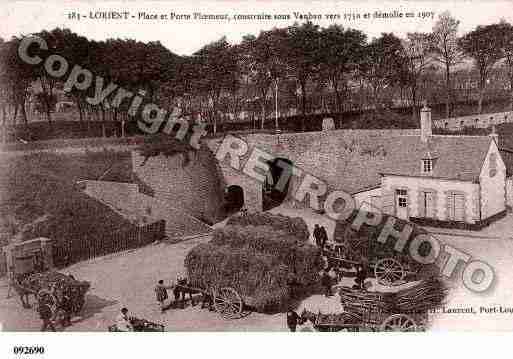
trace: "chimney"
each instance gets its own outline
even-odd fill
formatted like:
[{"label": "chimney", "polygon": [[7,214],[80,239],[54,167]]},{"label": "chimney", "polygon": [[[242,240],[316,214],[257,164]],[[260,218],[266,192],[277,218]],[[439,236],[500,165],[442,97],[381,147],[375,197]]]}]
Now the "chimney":
[{"label": "chimney", "polygon": [[432,130],[431,111],[426,102],[424,102],[424,105],[420,112],[420,131],[421,141],[423,142],[427,142],[429,138],[432,134]]},{"label": "chimney", "polygon": [[494,140],[498,147],[498,142],[499,138],[498,134],[496,130],[496,126],[494,124],[492,127],[492,131],[489,135],[490,137],[494,139]]}]

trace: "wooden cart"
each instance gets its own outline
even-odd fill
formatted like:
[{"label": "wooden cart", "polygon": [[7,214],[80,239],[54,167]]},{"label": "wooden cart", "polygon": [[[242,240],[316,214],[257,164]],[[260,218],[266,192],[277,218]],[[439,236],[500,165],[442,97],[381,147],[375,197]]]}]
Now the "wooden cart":
[{"label": "wooden cart", "polygon": [[211,298],[213,307],[219,315],[225,319],[238,319],[242,317],[244,308],[245,308],[243,297],[232,287],[222,287],[209,289],[180,284],[176,287],[187,293],[191,294],[196,294],[200,293],[204,296]]},{"label": "wooden cart", "polygon": [[61,306],[62,300],[65,295],[70,297],[72,302],[72,314],[76,315],[81,312],[85,304],[85,295],[90,287],[90,283],[86,281],[79,281],[67,275],[58,272],[50,271],[51,272],[37,273],[30,275],[15,283],[15,285],[19,287],[18,290],[33,294],[39,302],[48,304],[52,311],[55,318]]},{"label": "wooden cart", "polygon": [[402,332],[423,331],[427,322],[427,311],[411,312],[401,311],[395,300],[386,293],[370,292],[342,287],[340,291],[341,303],[343,307],[343,311],[335,314],[312,313],[306,311],[301,314],[303,318],[311,321],[315,329],[319,331],[339,331],[345,329],[349,331],[398,331]]},{"label": "wooden cart", "polygon": [[346,330],[351,332],[364,331],[387,331],[410,332],[423,331],[424,329],[418,317],[416,319],[412,316],[407,314],[401,313],[390,314],[386,313],[381,313],[364,317],[352,313],[328,314],[319,313],[313,315],[312,323],[315,329],[321,332],[336,332]]},{"label": "wooden cart", "polygon": [[[129,320],[134,332],[165,332],[165,326],[161,324],[152,322],[145,319],[141,319],[133,317],[129,319]],[[121,332],[115,324],[109,326],[108,329],[109,332]]]},{"label": "wooden cart", "polygon": [[402,284],[410,277],[418,275],[421,266],[410,259],[405,255],[397,252],[375,241],[360,238],[355,235],[350,227],[348,227],[342,243],[338,243],[329,248],[325,251],[330,265],[336,267],[340,266],[344,267],[360,265],[364,265],[372,272],[379,283],[386,286],[394,286]]}]

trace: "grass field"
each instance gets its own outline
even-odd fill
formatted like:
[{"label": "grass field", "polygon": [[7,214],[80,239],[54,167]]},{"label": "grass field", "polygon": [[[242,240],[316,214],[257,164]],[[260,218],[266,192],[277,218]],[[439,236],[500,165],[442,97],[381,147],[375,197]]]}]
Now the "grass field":
[{"label": "grass field", "polygon": [[15,218],[19,234],[24,240],[40,236],[63,240],[81,237],[85,235],[96,236],[108,231],[113,231],[129,224],[125,219],[102,204],[84,194],[76,183],[78,180],[97,179],[104,174],[103,180],[127,182],[131,180],[131,164],[129,154],[109,152],[80,155],[41,153],[32,155],[0,158],[0,210],[3,218]]}]

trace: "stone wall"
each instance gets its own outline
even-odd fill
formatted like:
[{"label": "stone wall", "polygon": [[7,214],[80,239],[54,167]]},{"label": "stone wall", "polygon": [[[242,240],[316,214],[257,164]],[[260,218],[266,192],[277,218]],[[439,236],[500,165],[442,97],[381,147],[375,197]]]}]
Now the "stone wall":
[{"label": "stone wall", "polygon": [[[391,138],[398,136],[419,135],[420,130],[415,129],[407,130],[338,130],[318,132],[288,133],[278,135],[268,134],[254,134],[238,136],[248,144],[249,151],[241,159],[242,168],[246,163],[253,148],[257,148],[275,156],[291,160],[295,166],[308,173],[326,181],[330,189],[344,190],[352,193],[351,188],[345,188],[340,179],[341,174],[348,173],[348,169],[361,172],[361,177],[365,179],[366,164],[374,155],[368,145],[373,146],[374,139]],[[261,210],[262,184],[244,174],[242,170],[235,170],[229,166],[229,159],[219,163],[219,169],[225,185],[240,185],[244,191],[246,202],[246,206],[249,210],[257,211]],[[214,139],[206,141],[208,146],[215,155],[223,139]],[[301,181],[294,177],[288,190],[289,194],[294,193]],[[299,204],[295,202],[295,206],[305,206],[305,203]],[[354,182],[359,182],[359,177],[355,176]],[[351,187],[357,186],[359,183],[353,183]]]},{"label": "stone wall", "polygon": [[85,184],[85,193],[92,197],[97,199],[105,203],[116,210],[129,213],[135,211],[137,204],[137,199],[136,197],[139,191],[137,184],[131,183],[125,183],[105,181],[99,181],[88,180],[81,182]]},{"label": "stone wall", "polygon": [[469,127],[486,128],[492,125],[504,123],[508,123],[513,122],[513,112],[501,112],[497,113],[478,114],[458,117],[442,119],[435,120],[433,124],[435,128],[443,128],[451,130],[459,130],[465,127]]},{"label": "stone wall", "polygon": [[132,168],[136,175],[154,191],[154,197],[160,200],[165,201],[182,210],[192,216],[208,223],[214,223],[221,214],[221,208],[223,197],[223,187],[214,156],[207,148],[199,151],[190,153],[189,161],[185,161],[184,154],[167,157],[161,155],[150,158],[146,161],[137,151],[132,151]]}]

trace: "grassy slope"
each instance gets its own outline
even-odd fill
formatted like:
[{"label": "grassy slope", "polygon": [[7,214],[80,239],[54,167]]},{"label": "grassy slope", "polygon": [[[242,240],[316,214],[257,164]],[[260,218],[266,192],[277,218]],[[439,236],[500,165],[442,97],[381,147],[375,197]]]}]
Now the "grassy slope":
[{"label": "grassy slope", "polygon": [[94,236],[129,225],[127,221],[104,205],[82,193],[76,184],[78,180],[99,178],[107,169],[111,168],[110,172],[102,179],[116,181],[130,181],[131,175],[131,165],[128,154],[103,153],[80,155],[70,155],[41,153],[34,155],[6,158],[0,159],[0,210],[2,214],[11,213],[22,224],[30,223],[42,216],[46,216],[46,220],[25,229],[23,235],[24,239],[42,236],[63,240],[81,237],[85,235]]}]

